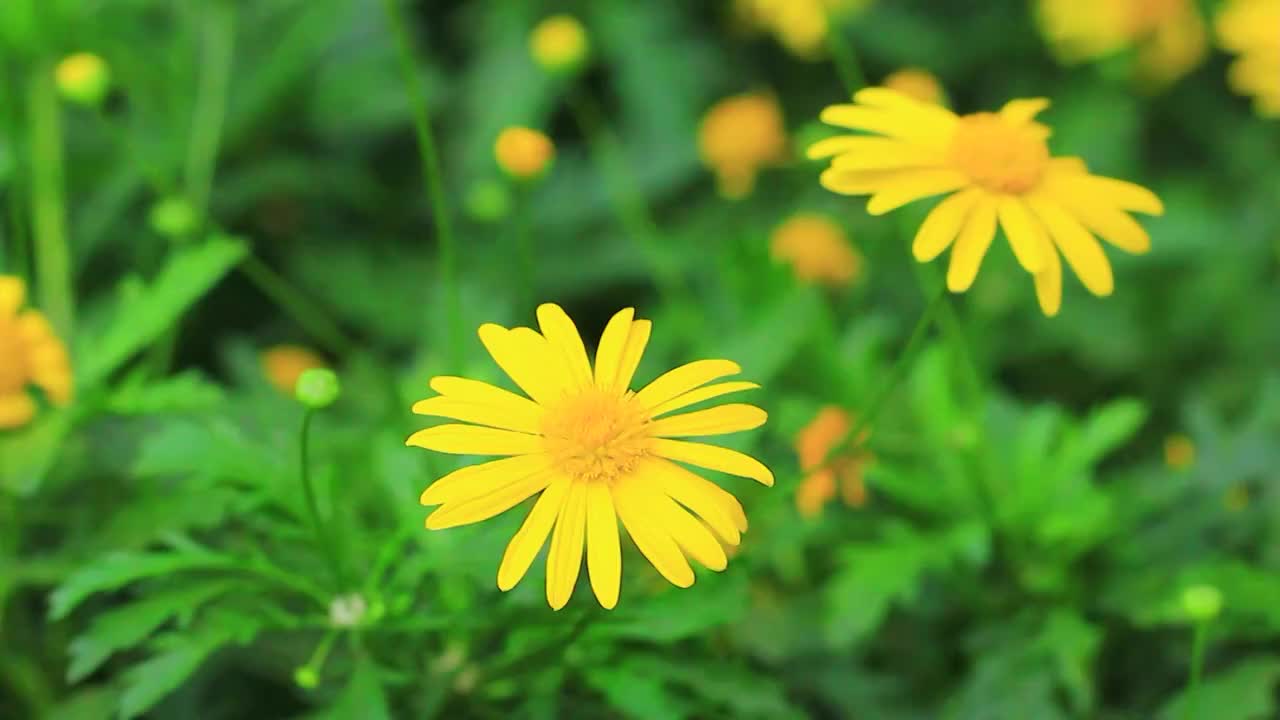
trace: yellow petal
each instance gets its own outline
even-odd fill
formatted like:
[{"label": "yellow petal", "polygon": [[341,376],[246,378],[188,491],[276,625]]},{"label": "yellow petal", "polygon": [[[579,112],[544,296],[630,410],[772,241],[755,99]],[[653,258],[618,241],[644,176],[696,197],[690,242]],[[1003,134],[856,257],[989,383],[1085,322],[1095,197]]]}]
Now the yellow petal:
[{"label": "yellow petal", "polygon": [[653,439],[653,447],[655,454],[673,460],[742,477],[753,479],[767,486],[774,485],[774,477],[770,470],[757,460],[745,454],[726,448],[699,443],[666,439]]},{"label": "yellow petal", "polygon": [[478,333],[482,342],[495,361],[511,379],[537,403],[545,406],[555,403],[572,385],[567,371],[544,337],[527,328],[509,330],[493,324],[485,324],[480,327]]},{"label": "yellow petal", "polygon": [[919,170],[904,170],[899,178],[888,182],[878,188],[867,204],[867,212],[872,215],[880,215],[919,199],[959,189],[969,185],[970,181],[964,173],[949,169],[921,169]]},{"label": "yellow petal", "polygon": [[1151,246],[1150,238],[1145,229],[1126,213],[1113,206],[1093,203],[1078,203],[1073,199],[1062,198],[1062,201],[1067,210],[1077,218],[1086,228],[1113,245],[1129,253],[1140,254],[1148,252]]},{"label": "yellow petal", "polygon": [[715,484],[675,463],[660,459],[653,459],[654,468],[645,472],[645,477],[649,477],[660,490],[698,515],[729,544],[737,545],[748,526],[747,519],[742,507],[735,497]]},{"label": "yellow petal", "polygon": [[453,454],[496,455],[522,455],[544,452],[542,437],[505,430],[457,424],[446,424],[418,431],[408,438],[406,445]]},{"label": "yellow petal", "polygon": [[897,111],[928,119],[929,123],[940,128],[955,124],[957,116],[948,109],[932,103],[924,103],[899,91],[881,86],[873,86],[860,89],[854,96],[855,101],[864,105]]},{"label": "yellow petal", "polygon": [[1109,296],[1114,290],[1114,281],[1110,265],[1099,243],[1077,219],[1052,200],[1033,194],[1027,198],[1031,208],[1047,229],[1050,237],[1070,266],[1088,290],[1098,296]]},{"label": "yellow petal", "polygon": [[567,497],[561,507],[552,536],[551,543],[547,558],[546,587],[547,600],[552,609],[559,610],[565,606],[572,594],[581,570],[586,528],[587,494],[588,483],[576,482],[570,486]]},{"label": "yellow petal", "polygon": [[487,383],[470,379],[450,376],[439,376],[431,379],[429,385],[431,389],[453,400],[498,408],[507,415],[520,418],[522,422],[531,422],[540,423],[544,410],[536,403],[524,397]]},{"label": "yellow petal", "polygon": [[613,488],[616,511],[625,528],[639,550],[668,581],[679,587],[690,587],[694,582],[693,571],[679,547],[666,530],[657,524],[651,516],[647,514],[644,499],[637,491],[641,484],[635,476],[616,482]]},{"label": "yellow petal", "polygon": [[1051,105],[1050,100],[1043,98],[1031,98],[1029,99],[1017,99],[1007,102],[999,112],[999,115],[1007,121],[1016,124],[1024,124],[1029,122],[1037,115]]},{"label": "yellow petal", "polygon": [[989,197],[983,197],[977,202],[962,228],[951,252],[951,257],[947,275],[947,287],[953,292],[964,292],[971,286],[994,236],[996,228],[995,200]]},{"label": "yellow petal", "polygon": [[595,367],[595,381],[598,386],[606,388],[616,387],[618,372],[630,333],[634,314],[634,308],[625,308],[614,315],[606,326],[597,349]]},{"label": "yellow petal", "polygon": [[875,176],[884,171],[851,171],[832,168],[822,172],[819,178],[819,182],[822,187],[834,193],[851,196],[858,195],[864,195],[874,193],[881,183],[881,179]]},{"label": "yellow petal", "polygon": [[855,137],[849,139],[859,141],[846,143],[848,149],[833,159],[831,167],[840,170],[877,170],[927,166],[938,166],[943,160],[943,154],[936,149],[886,138],[874,137]]},{"label": "yellow petal", "polygon": [[757,407],[745,404],[728,404],[720,406],[669,417],[652,422],[649,427],[652,435],[658,437],[678,437],[718,435],[754,429],[764,424],[769,416],[765,411]]},{"label": "yellow petal", "polygon": [[999,222],[1020,264],[1028,272],[1034,274],[1043,269],[1045,260],[1042,256],[1044,240],[1044,230],[1020,198],[1012,196],[1004,196],[998,200],[997,211]]},{"label": "yellow petal", "polygon": [[19,392],[8,395],[0,395],[0,429],[12,429],[20,427],[28,423],[34,416],[36,409],[35,403],[26,393]]},{"label": "yellow petal", "polygon": [[483,495],[511,482],[515,482],[536,474],[547,471],[550,467],[550,459],[542,454],[511,457],[461,468],[445,475],[431,484],[420,496],[420,503],[426,506],[460,502]]},{"label": "yellow petal", "polygon": [[[28,309],[16,318],[16,326],[20,336],[27,345],[40,345],[50,342],[60,343],[57,339],[52,327],[45,316],[40,312]],[[0,318],[4,313],[0,312]]]},{"label": "yellow petal", "polygon": [[437,396],[414,403],[412,410],[415,414],[440,417],[499,428],[533,434],[538,434],[541,430],[541,409],[531,403],[538,413],[525,414],[512,412],[512,406],[482,404],[443,396]]},{"label": "yellow petal", "polygon": [[635,400],[644,408],[650,410],[683,394],[719,378],[740,373],[741,367],[730,360],[699,360],[676,368],[660,376],[636,394]]},{"label": "yellow petal", "polygon": [[612,610],[617,604],[620,588],[621,568],[622,563],[617,518],[610,489],[605,483],[589,483],[588,487],[587,502],[587,554],[589,577],[593,590],[601,606]]},{"label": "yellow petal", "polygon": [[1076,204],[1100,204],[1152,215],[1162,215],[1164,210],[1163,204],[1153,192],[1141,186],[1129,182],[1111,178],[1077,173],[1056,173],[1051,176],[1051,195],[1056,197],[1059,192],[1066,192],[1071,195]]},{"label": "yellow petal", "polygon": [[656,417],[711,399],[732,393],[759,388],[758,384],[745,381],[732,381],[702,387],[680,395],[651,409],[651,417]]},{"label": "yellow petal", "polygon": [[1061,305],[1062,280],[1061,262],[1057,251],[1046,237],[1043,253],[1045,260],[1045,266],[1043,270],[1034,276],[1037,299],[1044,314],[1049,317],[1057,316]]},{"label": "yellow petal", "polygon": [[23,304],[25,297],[25,285],[20,278],[13,276],[0,276],[0,319],[6,319],[12,317]]},{"label": "yellow petal", "polygon": [[538,307],[536,313],[541,331],[553,350],[557,351],[563,363],[578,387],[584,387],[592,382],[592,372],[583,341],[574,323],[560,306],[546,302]]},{"label": "yellow petal", "polygon": [[618,368],[614,384],[616,388],[624,390],[629,389],[650,337],[652,328],[652,322],[648,320],[635,320],[631,326]]},{"label": "yellow petal", "polygon": [[930,213],[922,224],[914,240],[912,249],[914,257],[921,262],[926,262],[935,258],[951,245],[967,218],[974,204],[984,193],[975,187],[954,194],[940,202]]},{"label": "yellow petal", "polygon": [[53,403],[57,405],[65,405],[71,400],[72,394],[73,378],[63,353],[61,360],[55,363],[47,363],[34,366],[31,372],[31,382],[45,392]]},{"label": "yellow petal", "polygon": [[847,135],[826,138],[818,141],[806,149],[806,156],[810,159],[820,159],[841,154],[859,146],[862,141],[869,139],[865,136]]},{"label": "yellow petal", "polygon": [[505,484],[486,494],[458,502],[445,504],[434,511],[426,520],[426,527],[433,530],[449,528],[483,521],[502,513],[546,488],[552,482],[553,474],[549,472],[541,472],[512,483]]},{"label": "yellow petal", "polygon": [[721,544],[705,525],[676,503],[651,485],[645,484],[637,488],[637,495],[641,496],[648,515],[655,524],[661,525],[687,554],[709,569],[722,572],[727,566],[727,558]]},{"label": "yellow petal", "polygon": [[524,576],[549,535],[559,514],[572,481],[565,476],[554,480],[543,492],[519,529],[507,546],[498,573],[498,587],[505,592],[516,586]]},{"label": "yellow petal", "polygon": [[859,105],[844,104],[826,107],[820,114],[820,119],[824,123],[881,134],[885,136],[938,147],[945,146],[955,126],[955,117],[941,118],[931,113],[891,110]]}]

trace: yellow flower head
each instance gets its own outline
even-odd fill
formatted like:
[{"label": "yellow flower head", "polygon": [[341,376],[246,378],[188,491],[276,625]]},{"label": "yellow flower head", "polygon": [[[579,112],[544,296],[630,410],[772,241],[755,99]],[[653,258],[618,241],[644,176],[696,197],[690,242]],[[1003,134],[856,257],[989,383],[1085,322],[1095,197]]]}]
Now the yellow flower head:
[{"label": "yellow flower head", "polygon": [[28,386],[38,387],[54,404],[64,405],[71,401],[73,384],[68,356],[64,345],[56,336],[44,315],[34,310],[21,310],[25,297],[25,286],[20,278],[0,275],[0,429],[12,429],[25,425],[33,418],[37,408],[35,401],[28,391]]},{"label": "yellow flower head", "polygon": [[557,611],[567,603],[577,582],[584,552],[591,585],[601,606],[612,609],[618,600],[621,571],[619,519],[641,552],[666,579],[678,587],[690,587],[695,578],[686,556],[715,571],[724,570],[728,561],[719,539],[737,545],[748,524],[742,507],[731,494],[686,468],[685,464],[774,484],[773,475],[762,463],[738,451],[674,438],[717,435],[758,428],[768,419],[765,411],[747,404],[728,404],[676,415],[672,413],[726,394],[757,388],[755,383],[736,381],[708,384],[741,371],[729,360],[702,360],[677,367],[635,392],[629,388],[650,335],[651,321],[635,319],[632,308],[616,313],[604,330],[592,366],[575,325],[558,305],[544,303],[537,311],[540,330],[481,325],[478,336],[493,358],[528,398],[476,380],[436,376],[429,384],[440,395],[415,403],[413,412],[470,423],[438,425],[413,434],[406,444],[452,454],[506,456],[498,460],[464,468],[435,481],[420,497],[423,505],[441,505],[425,521],[430,530],[482,522],[536,495],[538,499],[507,548],[498,571],[498,587],[506,592],[520,581],[550,535],[546,577],[546,600]]},{"label": "yellow flower head", "polygon": [[857,280],[862,266],[862,259],[852,247],[844,230],[827,216],[816,213],[799,213],[794,215],[774,231],[771,240],[771,255],[775,261],[789,263],[798,279],[805,282],[818,283],[835,287],[848,286]]},{"label": "yellow flower head", "polygon": [[59,62],[55,69],[55,82],[60,92],[69,100],[86,105],[97,105],[104,99],[110,88],[110,73],[107,65],[103,59],[97,55],[86,52],[79,52],[68,56]]},{"label": "yellow flower head", "polygon": [[709,109],[702,120],[699,131],[699,150],[703,162],[716,173],[719,190],[723,196],[733,199],[745,197],[754,187],[756,175],[761,168],[779,163],[786,157],[787,139],[781,112],[775,97],[769,93],[757,92],[738,95],[721,100]]},{"label": "yellow flower head", "polygon": [[1194,0],[1039,0],[1038,16],[1043,33],[1060,61],[1071,64],[1094,60],[1131,48],[1136,49],[1139,78],[1158,88],[1183,76],[1201,62],[1207,53],[1206,32]]},{"label": "yellow flower head", "polygon": [[522,180],[532,179],[544,173],[554,158],[555,148],[550,138],[540,131],[520,126],[514,126],[503,129],[495,141],[494,150],[495,158],[500,168],[511,177]]},{"label": "yellow flower head", "polygon": [[824,122],[874,134],[831,137],[808,148],[811,158],[832,157],[831,166],[820,176],[822,185],[837,194],[870,196],[866,211],[877,216],[925,197],[948,194],[929,214],[916,235],[912,250],[917,261],[930,261],[951,247],[947,284],[951,292],[963,292],[971,286],[999,226],[1022,267],[1033,276],[1040,306],[1047,316],[1060,310],[1062,282],[1060,254],[1086,287],[1098,297],[1112,294],[1113,273],[1097,237],[1133,254],[1149,251],[1150,237],[1127,213],[1161,214],[1164,206],[1150,190],[1124,181],[1092,175],[1079,157],[1051,157],[1046,142],[1051,130],[1033,118],[1050,104],[1044,99],[1011,100],[999,111],[959,116],[940,106],[922,103],[887,88],[866,88],[855,94],[855,103],[827,107],[820,116]]},{"label": "yellow flower head", "polygon": [[831,19],[850,15],[870,4],[870,0],[737,0],[736,9],[740,18],[750,25],[771,32],[788,51],[800,58],[812,60],[822,57]]},{"label": "yellow flower head", "polygon": [[882,85],[920,102],[941,105],[946,105],[946,94],[939,80],[931,73],[926,70],[915,68],[903,68],[892,73],[884,78]]},{"label": "yellow flower head", "polygon": [[307,348],[294,345],[278,345],[261,352],[260,361],[264,374],[272,386],[281,392],[290,396],[294,395],[298,379],[306,370],[327,367],[327,363],[315,352]]},{"label": "yellow flower head", "polygon": [[584,27],[575,17],[565,14],[559,14],[546,18],[537,24],[531,33],[529,40],[530,52],[536,63],[545,70],[552,73],[563,73],[575,71],[586,61],[589,51],[589,41]]},{"label": "yellow flower head", "polygon": [[1184,470],[1192,466],[1195,460],[1195,447],[1193,441],[1187,436],[1183,434],[1176,434],[1168,436],[1164,443],[1164,456],[1167,467],[1174,470]]},{"label": "yellow flower head", "polygon": [[1231,0],[1220,11],[1216,19],[1216,29],[1222,46],[1240,56],[1229,69],[1228,81],[1233,89],[1240,94],[1255,96],[1255,109],[1261,116],[1280,117],[1280,29],[1280,0]]},{"label": "yellow flower head", "polygon": [[[796,450],[802,470],[806,473],[797,491],[796,504],[800,513],[807,517],[817,516],[828,502],[835,497],[838,485],[842,500],[850,507],[861,507],[866,503],[867,495],[864,479],[865,468],[873,459],[869,453],[859,452],[846,456],[836,456],[827,461],[827,455],[853,427],[854,419],[844,410],[836,406],[825,406],[796,437]],[[867,432],[860,433],[859,443],[866,439]]]}]

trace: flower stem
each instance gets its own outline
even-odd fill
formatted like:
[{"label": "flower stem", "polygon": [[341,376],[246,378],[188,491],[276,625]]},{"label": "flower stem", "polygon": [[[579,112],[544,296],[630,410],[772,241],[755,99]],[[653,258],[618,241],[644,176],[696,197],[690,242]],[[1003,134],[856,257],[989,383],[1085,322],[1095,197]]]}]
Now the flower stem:
[{"label": "flower stem", "polygon": [[520,308],[531,308],[535,300],[535,292],[537,285],[537,275],[536,260],[530,240],[528,210],[526,206],[527,190],[521,182],[514,187],[514,201],[509,231],[512,257],[518,259],[518,277]]},{"label": "flower stem", "polygon": [[308,299],[285,279],[254,255],[249,253],[239,266],[240,271],[269,298],[293,317],[295,322],[314,337],[335,355],[344,355],[354,347],[354,343],[335,322],[313,307]]},{"label": "flower stem", "polygon": [[317,541],[328,563],[337,591],[345,589],[347,584],[339,562],[335,546],[322,520],[309,468],[309,438],[314,410],[309,408],[304,412],[300,434],[300,475],[306,503]]},{"label": "flower stem", "polygon": [[843,34],[835,18],[828,16],[827,44],[834,64],[841,80],[850,96],[859,89],[867,85],[867,79],[852,45]]},{"label": "flower stem", "polygon": [[1195,720],[1201,717],[1199,711],[1201,678],[1210,622],[1204,620],[1197,623],[1194,630],[1192,646],[1192,653],[1187,695],[1187,710],[1184,716],[1188,720]]},{"label": "flower stem", "polygon": [[74,301],[71,260],[67,237],[64,192],[64,165],[60,111],[51,65],[42,61],[35,66],[29,79],[27,102],[32,181],[31,194],[32,226],[34,242],[34,269],[40,306],[61,337],[70,341],[74,327]]},{"label": "flower stem", "polygon": [[611,201],[618,218],[645,258],[654,276],[658,291],[665,303],[671,305],[685,293],[678,270],[671,265],[660,241],[661,232],[623,159],[622,146],[605,122],[604,116],[592,97],[585,91],[570,94],[568,101],[580,131],[587,140],[591,156],[599,171],[605,178]]},{"label": "flower stem", "polygon": [[428,200],[431,205],[440,255],[439,260],[440,283],[443,290],[448,326],[448,354],[451,365],[457,368],[461,365],[463,335],[457,269],[457,244],[444,191],[444,184],[439,155],[431,130],[429,109],[422,91],[423,77],[418,67],[411,39],[396,0],[382,0],[389,27],[395,38],[404,83],[413,117],[419,154]]},{"label": "flower stem", "polygon": [[235,7],[228,3],[211,3],[207,8],[202,24],[200,68],[184,173],[184,183],[188,200],[195,212],[197,232],[205,227],[216,163],[225,117],[229,83],[232,69],[235,38]]},{"label": "flower stem", "polygon": [[946,290],[944,286],[933,298],[925,308],[912,331],[902,352],[889,371],[888,378],[867,406],[866,411],[857,414],[857,420],[850,429],[828,452],[824,460],[824,464],[832,458],[843,454],[861,444],[860,438],[864,430],[872,425],[886,405],[889,397],[902,381],[923,347],[923,340],[940,307],[945,304]]}]

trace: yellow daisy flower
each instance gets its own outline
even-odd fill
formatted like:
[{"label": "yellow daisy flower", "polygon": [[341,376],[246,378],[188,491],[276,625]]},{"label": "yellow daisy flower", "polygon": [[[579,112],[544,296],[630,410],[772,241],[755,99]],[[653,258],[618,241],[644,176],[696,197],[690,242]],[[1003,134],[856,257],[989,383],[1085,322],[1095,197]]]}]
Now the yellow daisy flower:
[{"label": "yellow daisy flower", "polygon": [[1038,18],[1043,34],[1060,62],[1071,64],[1096,60],[1130,48],[1136,49],[1138,73],[1141,79],[1159,88],[1181,77],[1198,65],[1208,53],[1205,27],[1194,0],[1038,0]]},{"label": "yellow daisy flower", "polygon": [[914,238],[913,253],[917,260],[926,263],[952,247],[946,285],[953,292],[963,292],[971,286],[999,225],[1022,266],[1033,275],[1039,304],[1046,315],[1053,316],[1060,310],[1062,275],[1059,253],[1091,293],[1105,297],[1113,291],[1112,271],[1097,236],[1129,253],[1145,253],[1150,249],[1149,235],[1127,212],[1161,214],[1164,206],[1152,192],[1135,184],[1090,174],[1080,157],[1051,157],[1046,142],[1051,130],[1033,118],[1050,104],[1044,98],[1010,100],[998,113],[982,112],[960,116],[940,106],[923,103],[887,88],[866,88],[855,94],[855,103],[827,107],[820,116],[824,122],[875,134],[827,138],[808,148],[810,158],[832,157],[831,166],[820,176],[823,187],[844,195],[870,195],[866,211],[878,216],[925,197],[950,194],[930,212]]},{"label": "yellow daisy flower", "polygon": [[1280,23],[1280,0],[1233,0],[1222,7],[1216,19],[1216,29],[1223,47],[1241,56],[1230,66],[1228,78],[1231,87],[1238,93],[1255,96],[1255,108],[1259,114],[1270,117],[1280,117]]},{"label": "yellow daisy flower", "polygon": [[44,315],[34,310],[20,311],[25,299],[25,285],[21,279],[11,276],[0,276],[0,429],[13,429],[27,424],[34,416],[38,406],[26,388],[33,385],[43,391],[53,404],[64,405],[71,401],[73,383],[68,356],[63,343],[58,339]]},{"label": "yellow daisy flower", "polygon": [[781,163],[786,156],[788,143],[781,111],[775,98],[771,93],[753,92],[730,97],[717,102],[705,115],[700,125],[698,140],[700,154],[704,164],[716,173],[720,194],[731,199],[739,199],[751,194],[759,169]]},{"label": "yellow daisy flower", "polygon": [[529,36],[529,47],[531,55],[539,66],[551,73],[563,73],[577,70],[586,60],[590,50],[589,38],[581,22],[575,17],[565,14],[559,14],[545,18],[536,25]]},{"label": "yellow daisy flower", "polygon": [[825,215],[817,213],[796,213],[772,233],[770,250],[773,259],[790,265],[796,277],[803,282],[817,283],[833,287],[847,287],[856,281],[862,269],[862,257],[853,249],[843,228]]},{"label": "yellow daisy flower", "polygon": [[315,352],[305,347],[294,345],[276,345],[262,352],[259,359],[264,374],[272,386],[281,392],[291,396],[294,395],[297,382],[302,373],[310,369],[328,367],[327,363]]},{"label": "yellow daisy flower", "polygon": [[494,146],[495,159],[501,170],[509,176],[519,180],[528,180],[539,176],[544,173],[554,158],[555,148],[551,139],[545,134],[537,130],[519,126],[510,126],[502,130],[496,139]]},{"label": "yellow daisy flower", "polygon": [[[873,460],[873,456],[863,450],[847,456],[837,456],[828,461],[827,456],[851,429],[855,420],[848,412],[837,406],[825,406],[797,436],[795,446],[802,470],[806,473],[797,490],[796,503],[798,511],[805,517],[814,517],[836,496],[837,486],[844,503],[851,507],[862,507],[868,499],[864,478],[865,469]],[[865,440],[867,434],[864,430],[858,441]]]},{"label": "yellow daisy flower", "polygon": [[695,579],[686,555],[716,572],[728,564],[720,540],[736,545],[748,524],[742,507],[731,494],[682,466],[686,464],[774,484],[772,472],[752,457],[730,449],[672,438],[726,434],[760,427],[767,419],[765,411],[747,404],[730,404],[673,415],[675,411],[730,393],[757,388],[753,382],[711,382],[740,372],[739,365],[727,360],[699,360],[663,374],[638,392],[628,389],[650,336],[651,321],[635,319],[632,308],[617,313],[605,327],[592,368],[576,326],[559,306],[545,303],[536,310],[541,331],[484,324],[477,333],[489,353],[528,398],[476,380],[436,376],[429,384],[439,395],[414,404],[414,413],[473,423],[440,425],[416,432],[406,444],[452,454],[507,456],[502,459],[460,469],[434,482],[421,496],[422,505],[440,505],[425,521],[430,530],[477,523],[506,511],[535,495],[539,497],[505,552],[496,577],[500,589],[507,592],[521,580],[550,534],[545,590],[549,606],[558,610],[568,602],[578,579],[584,551],[593,591],[602,607],[614,608],[620,591],[621,553],[617,523],[619,519],[641,552],[666,579],[678,587],[690,587]]},{"label": "yellow daisy flower", "polygon": [[792,54],[803,59],[815,60],[822,56],[830,24],[832,19],[853,14],[870,4],[870,0],[737,0],[735,5],[738,16],[749,24],[773,33],[779,42]]}]

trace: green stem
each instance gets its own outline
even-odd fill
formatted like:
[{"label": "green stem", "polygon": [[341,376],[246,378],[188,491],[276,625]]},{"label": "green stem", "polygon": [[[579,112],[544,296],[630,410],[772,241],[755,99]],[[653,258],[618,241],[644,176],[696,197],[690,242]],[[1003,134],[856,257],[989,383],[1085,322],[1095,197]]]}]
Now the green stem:
[{"label": "green stem", "polygon": [[526,206],[527,191],[523,184],[517,184],[514,191],[515,198],[510,226],[511,252],[513,257],[518,258],[518,286],[520,294],[520,308],[531,308],[535,300],[535,290],[537,286],[537,271],[535,257],[530,239],[528,213]]},{"label": "green stem", "polygon": [[71,261],[66,228],[64,193],[64,167],[60,111],[52,69],[49,64],[41,62],[34,69],[28,83],[28,135],[31,151],[32,201],[32,222],[35,250],[35,274],[39,304],[61,337],[70,341],[74,327],[74,302]]},{"label": "green stem", "polygon": [[383,0],[383,5],[390,29],[394,33],[403,78],[413,117],[421,166],[429,202],[431,206],[439,248],[440,283],[443,290],[448,326],[448,351],[451,365],[456,368],[461,367],[463,335],[458,281],[457,258],[458,247],[452,226],[451,216],[444,192],[444,182],[439,155],[431,130],[429,109],[422,91],[424,80],[416,62],[414,48],[396,0]]},{"label": "green stem", "polygon": [[857,420],[848,432],[828,451],[824,462],[854,449],[861,444],[860,437],[863,431],[872,425],[886,405],[888,399],[905,377],[907,372],[923,348],[923,340],[939,309],[945,302],[946,289],[942,288],[925,308],[914,328],[903,351],[890,370],[888,378],[863,412],[858,413]]},{"label": "green stem", "polygon": [[859,89],[867,85],[867,81],[857,56],[852,45],[842,33],[842,29],[833,17],[828,17],[827,43],[833,61],[841,80],[850,96]]},{"label": "green stem", "polygon": [[670,263],[661,243],[661,232],[625,163],[621,144],[606,124],[602,113],[590,95],[584,91],[570,95],[569,103],[580,131],[587,140],[592,158],[607,184],[611,202],[620,221],[647,261],[663,300],[670,305],[683,296],[684,288],[679,273]]},{"label": "green stem", "polygon": [[1187,694],[1187,711],[1184,716],[1189,720],[1198,720],[1201,716],[1199,712],[1201,679],[1204,657],[1207,644],[1209,625],[1209,621],[1199,621],[1195,627],[1193,637],[1190,673]]},{"label": "green stem", "polygon": [[309,300],[286,280],[254,255],[250,254],[239,265],[240,271],[275,303],[283,309],[304,329],[334,354],[342,355],[354,348],[354,342],[348,338],[338,325],[321,312],[313,308]]},{"label": "green stem", "polygon": [[187,196],[196,215],[196,227],[201,229],[205,226],[219,146],[225,119],[228,90],[232,67],[235,36],[235,13],[233,4],[217,2],[207,5],[207,14],[202,23],[202,44],[200,68],[184,175]]},{"label": "green stem", "polygon": [[337,591],[341,591],[348,587],[338,559],[336,548],[323,522],[309,468],[309,447],[310,429],[315,411],[309,408],[304,412],[300,434],[300,475],[306,503],[317,541],[328,563]]},{"label": "green stem", "polygon": [[[939,312],[939,324],[948,341],[948,345],[955,354],[964,369],[965,379],[970,386],[971,397],[975,399],[980,398],[983,392],[983,375],[980,371],[955,308],[949,298],[942,303]],[[931,285],[945,286],[945,281],[937,278],[935,273],[924,265],[913,260],[915,278],[923,296],[928,297],[931,291]]]}]

